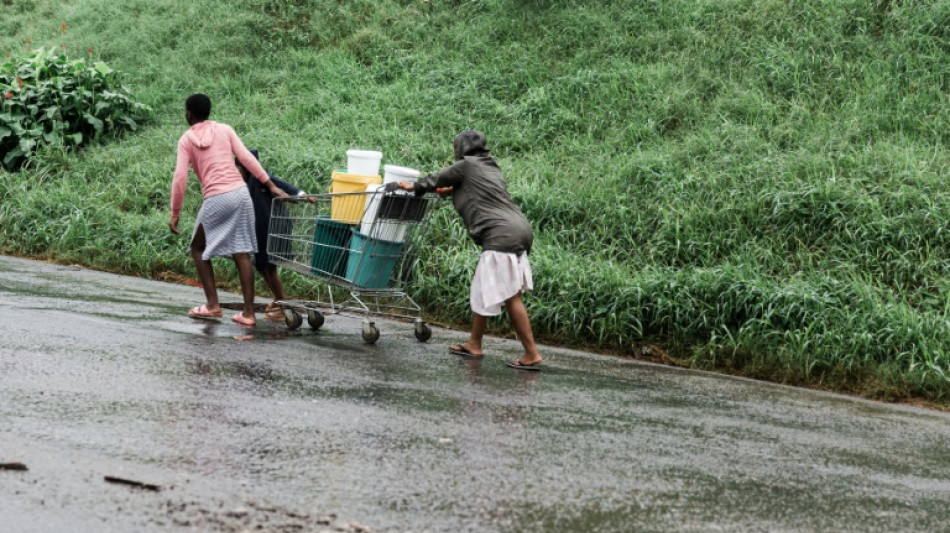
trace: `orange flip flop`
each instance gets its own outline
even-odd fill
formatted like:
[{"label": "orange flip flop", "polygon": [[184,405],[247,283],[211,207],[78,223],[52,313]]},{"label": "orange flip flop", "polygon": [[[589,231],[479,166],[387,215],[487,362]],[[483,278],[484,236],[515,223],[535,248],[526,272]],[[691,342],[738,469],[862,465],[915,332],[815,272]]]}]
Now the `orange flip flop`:
[{"label": "orange flip flop", "polygon": [[231,320],[243,326],[248,327],[252,327],[256,326],[256,320],[247,318],[243,316],[243,313],[238,313],[231,317]]},{"label": "orange flip flop", "polygon": [[276,307],[272,308],[267,308],[264,315],[265,319],[276,322],[282,322],[286,320],[285,318],[283,309],[280,307]]},{"label": "orange flip flop", "polygon": [[207,319],[220,318],[224,315],[221,310],[215,311],[209,311],[206,305],[192,307],[189,312],[189,316],[193,318],[198,318]]}]

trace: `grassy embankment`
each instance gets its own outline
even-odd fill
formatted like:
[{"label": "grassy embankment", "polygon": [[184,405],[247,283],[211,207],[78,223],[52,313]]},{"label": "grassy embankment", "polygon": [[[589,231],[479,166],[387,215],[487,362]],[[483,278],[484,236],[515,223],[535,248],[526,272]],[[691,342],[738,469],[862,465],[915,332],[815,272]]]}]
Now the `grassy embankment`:
[{"label": "grassy embankment", "polygon": [[[950,7],[879,1],[556,2],[539,0],[427,1],[236,0],[209,1],[0,0],[0,47],[60,46],[59,24],[68,23],[67,46],[88,47],[120,72],[139,98],[157,110],[156,122],[134,134],[75,154],[49,153],[24,172],[0,175],[0,251],[155,277],[193,273],[182,239],[166,231],[168,191],[176,138],[183,131],[182,100],[193,91],[208,92],[215,100],[214,118],[233,124],[249,145],[259,147],[267,169],[312,191],[323,190],[349,147],[382,149],[386,162],[432,171],[447,163],[453,134],[470,126],[486,132],[515,197],[537,229],[536,289],[527,301],[540,339],[636,355],[641,342],[655,342],[685,364],[788,383],[839,390],[890,400],[917,398],[950,404],[950,196],[945,185],[950,71]],[[436,217],[441,236],[427,252],[412,288],[436,321],[467,323],[467,285],[477,256],[450,209]],[[193,180],[186,202],[185,226],[201,201]],[[310,281],[288,276],[290,292],[306,293]],[[229,264],[220,261],[218,271],[233,279]]]}]

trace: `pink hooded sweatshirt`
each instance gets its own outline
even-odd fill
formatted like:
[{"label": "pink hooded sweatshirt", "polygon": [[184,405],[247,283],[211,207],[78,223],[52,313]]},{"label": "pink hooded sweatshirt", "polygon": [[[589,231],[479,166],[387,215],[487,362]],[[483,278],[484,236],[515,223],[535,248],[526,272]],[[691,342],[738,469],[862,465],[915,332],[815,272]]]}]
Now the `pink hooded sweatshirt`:
[{"label": "pink hooded sweatshirt", "polygon": [[189,174],[189,166],[193,168],[202,188],[204,198],[233,191],[246,185],[234,162],[234,156],[262,183],[267,183],[270,179],[259,162],[246,148],[232,128],[225,124],[206,120],[193,125],[183,134],[178,143],[176,167],[173,176],[171,198],[171,208],[172,216],[178,216],[181,211]]}]

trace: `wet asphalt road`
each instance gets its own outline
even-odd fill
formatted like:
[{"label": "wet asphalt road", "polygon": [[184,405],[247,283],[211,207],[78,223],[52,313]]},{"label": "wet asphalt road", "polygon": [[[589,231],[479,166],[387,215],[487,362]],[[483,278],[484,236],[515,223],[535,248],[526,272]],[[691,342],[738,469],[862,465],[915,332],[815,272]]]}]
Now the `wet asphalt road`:
[{"label": "wet asphalt road", "polygon": [[[429,343],[417,343],[408,324],[380,321],[382,336],[375,346],[362,343],[358,319],[331,316],[319,332],[263,323],[250,332],[224,321],[212,323],[186,318],[186,310],[202,301],[200,289],[0,257],[0,463],[22,462],[29,471],[0,470],[0,528],[1,532],[260,531],[645,531],[890,531],[950,531],[950,415],[917,408],[879,404],[838,396],[546,347],[547,365],[541,374],[510,370],[502,362],[519,354],[516,341],[489,338],[485,360],[465,360],[446,354],[446,345],[464,338],[464,333],[437,328]],[[105,475],[155,486],[156,490],[105,481]]]}]

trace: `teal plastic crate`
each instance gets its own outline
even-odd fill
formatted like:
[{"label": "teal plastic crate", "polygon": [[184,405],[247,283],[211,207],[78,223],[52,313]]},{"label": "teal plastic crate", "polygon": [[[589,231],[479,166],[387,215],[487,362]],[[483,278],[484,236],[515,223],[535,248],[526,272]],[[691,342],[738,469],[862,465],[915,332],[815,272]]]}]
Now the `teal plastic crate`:
[{"label": "teal plastic crate", "polygon": [[316,220],[313,241],[311,272],[316,275],[343,277],[346,273],[348,248],[350,243],[352,226],[336,221],[324,216],[318,216]]},{"label": "teal plastic crate", "polygon": [[360,233],[354,229],[351,233],[345,278],[356,286],[366,288],[387,288],[395,265],[402,251],[403,243],[376,239]]}]

